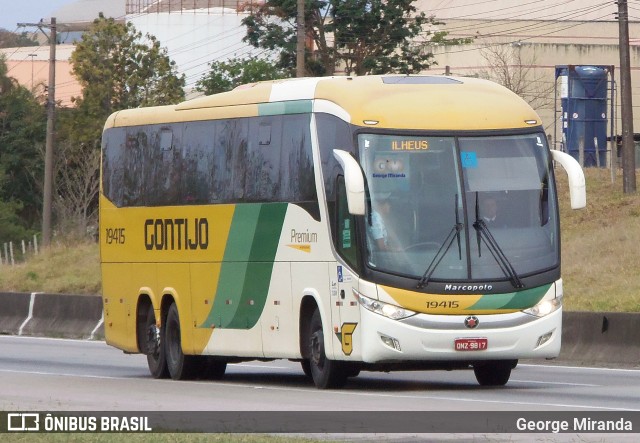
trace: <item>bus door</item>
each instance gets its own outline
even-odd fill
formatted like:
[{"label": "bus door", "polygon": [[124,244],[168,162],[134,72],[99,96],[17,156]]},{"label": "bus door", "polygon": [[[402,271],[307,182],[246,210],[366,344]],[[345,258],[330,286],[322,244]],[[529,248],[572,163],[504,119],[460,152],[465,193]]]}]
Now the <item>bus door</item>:
[{"label": "bus door", "polygon": [[359,334],[358,328],[360,320],[359,309],[353,290],[358,288],[358,276],[353,270],[356,266],[358,258],[358,252],[355,231],[355,217],[348,212],[345,187],[343,177],[338,177],[337,188],[336,218],[334,227],[335,231],[335,245],[339,258],[335,265],[335,273],[331,279],[331,298],[333,331],[337,339],[334,343],[339,347],[334,347],[335,359],[352,358],[360,354],[358,347],[354,340]]},{"label": "bus door", "polygon": [[335,270],[336,274],[331,283],[336,288],[331,290],[332,308],[333,331],[337,339],[334,343],[334,349],[335,359],[343,359],[346,357],[353,357],[361,352],[354,345],[354,338],[360,322],[358,304],[354,295],[353,289],[357,288],[358,276],[353,273],[348,267],[339,262],[336,262]]}]

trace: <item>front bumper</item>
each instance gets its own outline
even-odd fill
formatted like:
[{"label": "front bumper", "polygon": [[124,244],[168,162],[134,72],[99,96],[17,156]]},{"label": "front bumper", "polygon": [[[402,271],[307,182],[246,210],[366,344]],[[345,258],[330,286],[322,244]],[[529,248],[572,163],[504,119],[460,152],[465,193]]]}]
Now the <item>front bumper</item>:
[{"label": "front bumper", "polygon": [[[495,360],[530,358],[554,358],[559,355],[561,343],[562,323],[562,308],[540,319],[521,312],[508,314],[476,315],[479,323],[476,329],[465,328],[464,322],[466,315],[437,316],[422,314],[399,321],[393,320],[361,308],[361,317],[362,331],[367,331],[361,335],[362,360],[367,363],[383,363],[429,361],[462,361]],[[455,349],[455,340],[461,338],[486,338],[488,343],[487,350],[459,351]],[[543,336],[547,340],[540,344]]]}]

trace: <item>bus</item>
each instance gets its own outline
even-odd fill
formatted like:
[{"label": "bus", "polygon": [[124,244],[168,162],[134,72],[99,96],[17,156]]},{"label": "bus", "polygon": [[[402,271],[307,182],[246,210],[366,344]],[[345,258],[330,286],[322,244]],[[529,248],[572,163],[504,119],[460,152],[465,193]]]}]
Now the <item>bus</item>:
[{"label": "bus", "polygon": [[245,85],[228,92],[193,99],[177,105],[124,110],[112,114],[106,122],[102,140],[100,204],[100,250],[106,343],[127,353],[145,353],[152,377],[220,379],[229,364],[253,360],[287,359],[298,363],[317,388],[339,388],[362,371],[472,369],[480,385],[504,386],[519,359],[558,357],[561,343],[563,286],[560,271],[560,228],[555,172],[557,162],[567,171],[572,208],[586,205],[584,174],[570,155],[549,148],[540,118],[521,98],[501,86],[481,79],[426,75],[388,75],[289,79]]}]

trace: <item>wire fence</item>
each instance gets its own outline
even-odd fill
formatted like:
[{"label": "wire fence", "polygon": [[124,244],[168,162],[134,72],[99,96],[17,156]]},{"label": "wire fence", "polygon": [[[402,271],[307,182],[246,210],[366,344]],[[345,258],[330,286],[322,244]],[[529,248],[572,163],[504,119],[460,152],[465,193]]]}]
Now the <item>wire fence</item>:
[{"label": "wire fence", "polygon": [[4,242],[0,251],[0,265],[4,266],[8,265],[13,266],[24,261],[29,255],[36,255],[39,253],[39,249],[37,235],[34,235],[31,240],[22,240],[19,242]]}]

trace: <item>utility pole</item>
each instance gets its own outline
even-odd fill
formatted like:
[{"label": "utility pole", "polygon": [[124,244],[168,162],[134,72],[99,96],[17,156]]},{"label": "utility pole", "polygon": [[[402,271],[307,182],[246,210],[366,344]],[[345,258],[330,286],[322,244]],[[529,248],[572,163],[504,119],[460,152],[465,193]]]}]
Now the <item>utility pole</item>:
[{"label": "utility pole", "polygon": [[620,75],[621,85],[620,89],[621,99],[622,146],[623,188],[624,193],[636,193],[636,182],[633,122],[632,95],[630,64],[629,33],[628,26],[628,7],[627,0],[618,0],[619,41],[620,63]]},{"label": "utility pole", "polygon": [[24,27],[28,26],[32,27],[36,27],[44,34],[43,28],[50,28],[50,33],[47,37],[49,41],[50,50],[49,65],[48,96],[46,105],[47,107],[47,123],[44,174],[43,204],[42,225],[42,243],[44,248],[50,246],[52,230],[51,226],[52,212],[53,176],[54,131],[55,125],[55,85],[56,71],[55,67],[56,55],[56,18],[52,17],[50,24],[41,23],[18,23],[18,26]]},{"label": "utility pole", "polygon": [[305,0],[297,0],[297,36],[296,59],[296,77],[300,78],[305,76],[305,5]]},{"label": "utility pole", "polygon": [[32,95],[34,92],[34,57],[38,56],[36,55],[38,54],[31,53],[27,56],[31,58],[31,89]]}]

